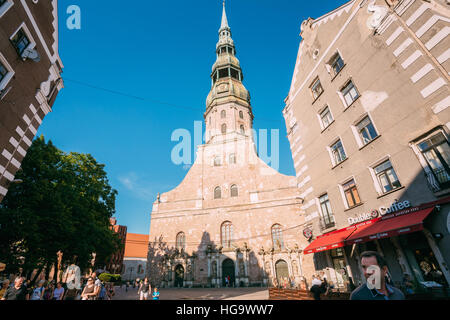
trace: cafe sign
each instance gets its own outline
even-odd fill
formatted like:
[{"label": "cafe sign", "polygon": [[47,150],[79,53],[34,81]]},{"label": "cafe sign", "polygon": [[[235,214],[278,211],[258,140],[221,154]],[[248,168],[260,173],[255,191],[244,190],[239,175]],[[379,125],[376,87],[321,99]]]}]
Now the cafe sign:
[{"label": "cafe sign", "polygon": [[398,211],[406,209],[411,207],[411,202],[409,201],[397,202],[396,200],[396,202],[392,204],[389,208],[383,207],[382,207],[378,210],[374,210],[369,213],[362,213],[355,217],[351,217],[347,219],[350,225],[352,225],[366,221],[374,219],[380,216],[384,216]]}]

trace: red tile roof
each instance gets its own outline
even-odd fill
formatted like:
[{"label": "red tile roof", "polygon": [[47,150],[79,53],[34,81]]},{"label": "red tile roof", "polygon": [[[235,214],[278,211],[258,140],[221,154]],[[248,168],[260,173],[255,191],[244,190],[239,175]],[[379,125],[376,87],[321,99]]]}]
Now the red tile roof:
[{"label": "red tile roof", "polygon": [[135,234],[131,233],[127,233],[126,239],[125,250],[125,258],[132,258],[130,257],[137,258],[147,258],[149,238],[149,235]]}]

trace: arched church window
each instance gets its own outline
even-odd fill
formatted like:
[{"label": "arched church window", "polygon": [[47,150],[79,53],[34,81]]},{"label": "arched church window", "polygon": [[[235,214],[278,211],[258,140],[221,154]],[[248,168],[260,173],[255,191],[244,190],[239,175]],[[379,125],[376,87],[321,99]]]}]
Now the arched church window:
[{"label": "arched church window", "polygon": [[239,115],[240,119],[243,119],[243,112],[241,111],[239,111]]},{"label": "arched church window", "polygon": [[176,239],[176,248],[180,251],[185,250],[185,236],[184,232],[181,232],[177,234]]},{"label": "arched church window", "polygon": [[229,164],[236,164],[236,155],[234,154],[230,154],[229,159]]},{"label": "arched church window", "polygon": [[214,166],[221,166],[222,164],[221,158],[218,156],[217,155],[214,159]]},{"label": "arched church window", "polygon": [[226,134],[227,132],[227,125],[226,124],[222,124],[221,129],[222,134]]},{"label": "arched church window", "polygon": [[230,189],[231,193],[231,197],[238,197],[238,189],[237,185],[232,185]]},{"label": "arched church window", "polygon": [[214,191],[214,199],[221,199],[221,189],[220,187],[216,187]]},{"label": "arched church window", "polygon": [[241,134],[245,134],[245,129],[243,125],[242,126],[241,124],[240,129]]},{"label": "arched church window", "polygon": [[221,227],[221,243],[224,249],[225,248],[231,248],[232,244],[233,232],[233,226],[231,222],[227,221],[228,222],[224,222]]},{"label": "arched church window", "polygon": [[284,245],[283,241],[282,230],[281,225],[277,224],[275,224],[272,228],[272,232],[273,246],[275,250],[280,250],[284,249]]},{"label": "arched church window", "polygon": [[224,119],[226,118],[226,112],[227,111],[223,110],[221,112],[221,118]]}]

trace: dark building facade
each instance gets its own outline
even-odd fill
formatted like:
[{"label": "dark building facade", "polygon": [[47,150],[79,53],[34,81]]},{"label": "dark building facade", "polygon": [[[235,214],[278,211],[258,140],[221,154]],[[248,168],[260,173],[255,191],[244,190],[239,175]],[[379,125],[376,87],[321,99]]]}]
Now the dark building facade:
[{"label": "dark building facade", "polygon": [[0,0],[0,202],[7,193],[9,185],[14,182],[14,178],[45,116],[51,111],[57,95],[63,87],[63,82],[61,76],[63,65],[58,52],[58,0],[41,1],[19,0]]}]

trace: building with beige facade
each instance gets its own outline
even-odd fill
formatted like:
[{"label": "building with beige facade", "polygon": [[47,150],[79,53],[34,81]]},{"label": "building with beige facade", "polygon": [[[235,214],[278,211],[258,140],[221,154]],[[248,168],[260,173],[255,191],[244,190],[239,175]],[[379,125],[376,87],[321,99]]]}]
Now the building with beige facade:
[{"label": "building with beige facade", "polygon": [[239,61],[236,57],[236,50],[228,23],[224,5],[222,23],[219,32],[219,41],[216,48],[217,59],[211,73],[212,87],[208,96],[204,116],[206,127],[206,144],[198,147],[196,160],[182,183],[175,189],[158,197],[151,214],[150,238],[147,273],[155,284],[166,287],[221,287],[226,285],[226,279],[230,279],[230,286],[258,286],[273,283],[274,279],[290,278],[300,284],[303,271],[300,247],[305,246],[306,240],[299,235],[300,226],[305,222],[301,212],[302,201],[297,185],[296,178],[283,175],[271,168],[258,157],[252,134],[254,116],[250,102],[250,95],[243,83],[243,74]]},{"label": "building with beige facade", "polygon": [[15,176],[45,116],[52,111],[52,107],[59,92],[63,87],[63,81],[61,77],[63,66],[58,50],[58,0],[40,1],[10,0],[0,0],[0,202],[7,193],[10,184],[15,182]]},{"label": "building with beige facade", "polygon": [[438,284],[446,286],[450,283],[450,149],[449,145],[450,123],[450,91],[449,83],[450,61],[450,7],[448,1],[440,0],[367,1],[353,0],[319,18],[305,20],[301,26],[301,41],[291,87],[283,110],[303,204],[305,223],[304,228],[312,237],[309,245],[304,248],[304,264],[313,265],[316,272],[322,272],[341,289],[346,290],[351,279],[356,286],[364,282],[359,264],[361,251],[372,250],[380,252],[388,261],[391,280],[400,287],[404,274],[409,274],[415,281],[431,286]]}]

